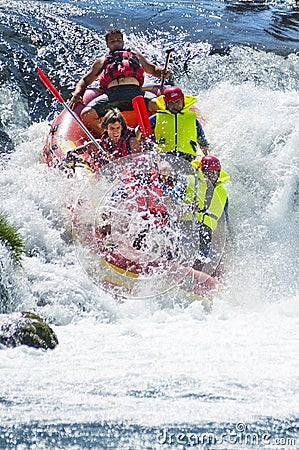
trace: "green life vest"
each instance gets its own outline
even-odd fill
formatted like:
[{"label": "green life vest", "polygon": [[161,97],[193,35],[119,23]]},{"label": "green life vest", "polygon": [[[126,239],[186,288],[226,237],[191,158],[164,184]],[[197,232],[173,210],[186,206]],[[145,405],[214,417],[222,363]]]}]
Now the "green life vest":
[{"label": "green life vest", "polygon": [[[196,219],[197,221],[206,225],[213,231],[217,229],[218,222],[222,215],[227,201],[227,194],[226,190],[223,186],[223,184],[230,180],[230,176],[223,170],[221,170],[218,180],[215,186],[213,194],[209,205],[205,205],[205,201],[207,188],[207,184],[201,171],[199,169],[199,178],[197,198],[198,207],[196,213]],[[183,201],[188,204],[192,203],[194,200],[195,176],[191,175],[187,175],[188,182]],[[184,220],[192,220],[193,216],[192,210],[184,214],[182,218]]]},{"label": "green life vest", "polygon": [[193,104],[197,101],[196,97],[184,95],[185,105],[181,112],[174,114],[167,110],[166,107],[163,96],[158,97],[156,101],[159,109],[156,113],[155,138],[158,144],[157,149],[158,152],[170,152],[175,151],[190,154],[196,157],[196,153],[190,143],[191,140],[195,142],[197,141],[197,136],[196,121],[197,117],[196,112],[190,111],[189,110]]}]

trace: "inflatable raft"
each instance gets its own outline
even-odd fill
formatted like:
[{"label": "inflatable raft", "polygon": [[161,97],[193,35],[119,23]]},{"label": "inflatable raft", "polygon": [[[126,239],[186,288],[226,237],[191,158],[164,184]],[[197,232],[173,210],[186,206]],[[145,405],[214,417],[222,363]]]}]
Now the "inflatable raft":
[{"label": "inflatable raft", "polygon": [[[155,297],[175,289],[184,297],[200,300],[207,299],[208,293],[215,288],[216,282],[215,276],[221,259],[224,233],[220,230],[220,244],[215,253],[215,258],[201,271],[192,268],[197,251],[190,233],[182,228],[177,213],[160,186],[160,194],[150,192],[149,187],[141,194],[137,192],[129,201],[122,199],[116,207],[113,195],[120,190],[133,187],[124,184],[123,172],[129,167],[137,163],[139,156],[132,155],[112,162],[97,173],[96,182],[85,185],[86,192],[82,192],[77,204],[73,208],[73,232],[79,261],[84,269],[94,282],[111,293],[114,297],[137,298]],[[69,168],[69,156],[77,153],[78,157],[75,162],[76,171],[82,166],[92,175],[89,146],[93,144],[74,116],[79,117],[84,106],[102,93],[98,88],[87,88],[83,98],[83,102],[76,105],[73,115],[66,109],[59,114],[52,124],[41,155],[42,161],[50,167]],[[165,207],[167,219],[163,226],[157,226],[157,221],[152,219],[145,209],[140,212],[140,198],[143,195],[147,202],[151,195],[157,203]],[[189,163],[181,160],[178,166],[177,159],[172,166],[176,168],[176,178],[183,180],[192,170]],[[155,170],[159,179],[159,165],[165,157],[169,165],[168,155],[151,155],[141,154]],[[129,126],[134,127],[139,124],[134,111],[127,111],[123,113]],[[158,95],[164,93],[160,85],[145,88]],[[142,236],[141,245],[136,245],[136,236]],[[103,232],[106,226],[110,227],[110,233]],[[108,216],[110,223],[102,223]]]},{"label": "inflatable raft", "polygon": [[[87,143],[86,152],[82,151],[80,153],[80,160],[89,164],[88,142],[90,145],[90,139],[76,120],[65,108],[55,119],[51,125],[46,141],[46,142],[41,154],[42,161],[46,163],[50,167],[61,167],[63,162],[67,159],[71,152],[73,152],[79,147],[84,150],[84,147]],[[88,103],[103,93],[99,88],[88,87],[83,97],[83,103],[78,102],[74,110],[74,114],[79,118],[82,110]],[[134,128],[138,125],[135,112],[134,110],[121,112],[124,116],[128,126]],[[161,95],[164,89],[157,85],[145,87],[144,90],[149,90],[157,95]],[[100,136],[94,134],[94,139],[98,139]]]},{"label": "inflatable raft", "polygon": [[[215,234],[214,246],[209,259],[205,259],[201,271],[192,268],[200,253],[197,239],[193,236],[192,223],[180,220],[182,209],[188,207],[182,202],[174,205],[160,183],[159,170],[165,159],[156,159],[152,154],[140,154],[113,161],[104,168],[97,183],[92,186],[88,183],[81,193],[80,198],[74,208],[73,221],[73,235],[75,239],[78,258],[85,271],[94,282],[116,297],[137,298],[159,297],[167,293],[192,300],[204,300],[209,302],[211,292],[216,286],[225,238],[225,223],[220,223]],[[180,163],[180,170],[176,174],[177,183],[183,182],[190,168],[190,164],[186,161]],[[146,170],[153,167],[151,179]],[[140,167],[145,177],[140,180]],[[137,177],[130,176],[137,169]],[[167,164],[172,164],[168,157]]]}]

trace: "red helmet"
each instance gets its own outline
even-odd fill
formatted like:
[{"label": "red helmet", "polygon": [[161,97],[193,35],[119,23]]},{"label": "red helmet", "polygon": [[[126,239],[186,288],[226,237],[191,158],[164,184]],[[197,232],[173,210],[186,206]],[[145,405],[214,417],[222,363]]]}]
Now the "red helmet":
[{"label": "red helmet", "polygon": [[204,170],[215,170],[220,171],[221,169],[221,165],[219,160],[217,157],[210,155],[206,155],[208,156],[204,156],[201,161],[201,168]]},{"label": "red helmet", "polygon": [[180,99],[184,98],[184,95],[182,91],[179,87],[171,86],[173,87],[166,88],[164,92],[164,99],[166,102]]}]

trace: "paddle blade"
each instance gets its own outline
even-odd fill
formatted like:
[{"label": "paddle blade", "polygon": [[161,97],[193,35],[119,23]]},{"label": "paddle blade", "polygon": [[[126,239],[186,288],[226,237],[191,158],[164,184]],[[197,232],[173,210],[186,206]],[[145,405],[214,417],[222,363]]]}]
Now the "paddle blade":
[{"label": "paddle blade", "polygon": [[62,97],[58,91],[53,85],[44,73],[40,68],[37,69],[38,75],[39,77],[45,86],[51,91],[54,96],[60,103],[64,103],[64,101]]},{"label": "paddle blade", "polygon": [[152,134],[152,132],[148,115],[148,113],[145,102],[143,96],[138,96],[134,98],[133,97],[132,103],[136,116],[137,121],[142,133],[145,138],[150,138]]}]

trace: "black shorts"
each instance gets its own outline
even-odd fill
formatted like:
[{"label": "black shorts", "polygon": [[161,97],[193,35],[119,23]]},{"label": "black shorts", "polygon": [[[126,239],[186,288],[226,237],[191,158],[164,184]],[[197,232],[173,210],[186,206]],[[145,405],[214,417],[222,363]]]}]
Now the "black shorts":
[{"label": "black shorts", "polygon": [[149,101],[157,97],[152,93],[147,91],[143,91],[139,86],[134,84],[132,85],[126,85],[114,86],[110,88],[103,94],[91,101],[88,106],[94,109],[97,113],[99,117],[104,116],[109,109],[113,107],[117,108],[121,111],[129,111],[133,110],[132,101],[133,98],[140,95],[144,96],[146,105],[148,106]]}]

